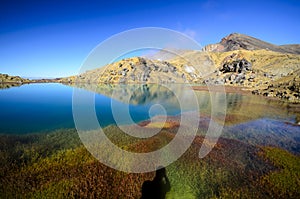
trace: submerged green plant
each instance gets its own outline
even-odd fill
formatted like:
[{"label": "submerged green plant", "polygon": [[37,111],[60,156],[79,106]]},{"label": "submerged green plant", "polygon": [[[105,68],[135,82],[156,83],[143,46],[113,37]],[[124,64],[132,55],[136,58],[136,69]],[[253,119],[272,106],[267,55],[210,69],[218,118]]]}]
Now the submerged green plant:
[{"label": "submerged green plant", "polygon": [[[0,136],[1,165],[0,170],[0,198],[47,198],[51,197],[60,198],[140,198],[143,181],[154,179],[155,172],[138,174],[126,173],[109,168],[98,161],[81,145],[76,131],[71,129],[38,135],[10,136]],[[299,194],[300,164],[299,157],[281,149],[268,147],[262,149],[233,139],[220,138],[217,144],[207,157],[198,159],[198,152],[203,142],[203,136],[196,136],[192,146],[177,161],[166,167],[168,177],[171,184],[171,191],[167,194],[167,198],[256,198],[287,197],[292,198]],[[107,127],[105,132],[111,140],[127,150],[139,152],[150,151],[168,143],[175,135],[171,130],[165,129],[159,134],[147,140],[134,139],[129,136],[120,134],[116,127]],[[98,153],[109,153],[105,150]]]}]

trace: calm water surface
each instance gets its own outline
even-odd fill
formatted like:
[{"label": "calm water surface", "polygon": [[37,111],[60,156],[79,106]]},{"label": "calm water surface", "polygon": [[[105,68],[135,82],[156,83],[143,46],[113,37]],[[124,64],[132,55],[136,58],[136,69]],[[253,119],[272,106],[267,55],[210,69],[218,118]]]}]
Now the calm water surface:
[{"label": "calm water surface", "polygon": [[[11,134],[9,133],[20,134],[35,132],[46,132],[61,128],[75,128],[72,112],[72,101],[73,87],[60,84],[30,84],[19,87],[13,87],[9,89],[0,90],[0,119],[1,123],[0,128],[0,133]],[[139,96],[132,100],[130,104],[122,102],[122,98],[125,94],[121,92],[117,99],[113,99],[108,96],[113,89],[105,87],[107,88],[102,89],[104,94],[95,93],[95,108],[98,120],[101,126],[104,127],[111,124],[115,124],[114,118],[111,111],[111,105],[112,103],[117,107],[129,106],[130,114],[134,122],[138,122],[144,120],[149,119],[149,110],[154,103],[160,103],[167,107],[167,115],[174,115],[180,113],[180,110],[176,104],[167,103],[170,101],[163,102],[165,98],[155,97],[151,100],[148,95],[143,96]],[[124,119],[121,124],[130,124],[131,121]],[[138,93],[144,95],[143,91]],[[171,96],[163,96],[167,98]]]},{"label": "calm water surface", "polygon": [[[35,132],[46,132],[61,128],[74,128],[72,109],[72,99],[73,87],[60,84],[31,84],[8,89],[0,90],[0,133],[10,134],[12,133],[21,134]],[[286,134],[300,134],[299,126],[291,125],[296,123],[296,118],[299,113],[299,109],[291,107],[287,104],[253,95],[244,95],[233,93],[227,93],[226,97],[227,113],[224,132],[234,131],[238,133],[243,130],[260,132],[263,128],[263,133],[269,133]],[[179,102],[171,91],[157,85],[125,85],[121,86],[109,85],[100,86],[86,85],[80,85],[81,89],[95,93],[95,108],[98,119],[102,127],[115,123],[114,118],[111,112],[111,102],[117,106],[129,106],[130,114],[134,122],[137,122],[149,119],[149,110],[153,104],[162,104],[165,108],[168,115],[175,115],[180,113]],[[202,116],[209,116],[211,108],[210,101],[212,95],[205,91],[196,91]],[[130,99],[129,103],[124,100],[130,93]],[[130,124],[130,120],[124,119],[123,124]],[[154,112],[154,115],[159,115],[160,111]],[[213,94],[214,98],[218,98],[217,94]],[[179,85],[178,89],[183,89]]]}]

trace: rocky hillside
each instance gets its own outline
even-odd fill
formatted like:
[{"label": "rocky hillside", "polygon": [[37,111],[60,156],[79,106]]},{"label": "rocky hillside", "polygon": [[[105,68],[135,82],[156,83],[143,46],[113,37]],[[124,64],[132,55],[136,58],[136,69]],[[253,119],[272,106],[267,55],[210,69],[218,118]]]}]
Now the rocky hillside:
[{"label": "rocky hillside", "polygon": [[11,76],[7,74],[1,74],[0,72],[0,83],[23,83],[31,81],[28,79],[22,78],[18,76]]},{"label": "rocky hillside", "polygon": [[246,88],[255,94],[259,94],[267,96],[276,97],[295,102],[300,101],[299,91],[300,87],[300,55],[276,52],[267,50],[236,50],[225,52],[211,52],[189,51],[184,52],[181,56],[174,57],[166,61],[156,60],[152,60],[145,58],[137,57],[125,59],[105,66],[104,67],[88,71],[78,76],[74,76],[63,79],[59,81],[71,83],[124,83],[191,83],[210,84],[215,85],[222,84],[232,86],[237,86]]},{"label": "rocky hillside", "polygon": [[31,81],[28,79],[22,78],[18,76],[11,76],[7,74],[1,74],[0,72],[0,89],[13,87],[14,86],[19,86],[25,83],[29,83]]},{"label": "rocky hillside", "polygon": [[0,72],[0,89],[4,89],[12,87],[20,86],[24,84],[35,83],[66,83],[66,78],[61,78],[49,79],[51,78],[43,79],[31,79],[23,78],[19,76],[11,76],[7,74],[1,74]]},{"label": "rocky hillside", "polygon": [[[253,92],[253,94],[259,94],[267,96],[280,98],[295,102],[300,102],[300,83],[299,79],[300,75],[300,55],[276,52],[267,50],[234,50],[236,51],[220,52],[201,52],[195,51],[186,53],[179,57],[168,60],[175,65],[183,65],[188,64],[186,60],[194,60],[193,62],[199,64],[198,66],[194,66],[200,74],[206,74],[204,75],[200,75],[201,83],[213,85],[223,85],[243,87]],[[213,64],[208,67],[199,67],[202,64],[206,64],[202,57],[206,57],[203,54],[207,56]]]},{"label": "rocky hillside", "polygon": [[299,44],[289,45],[282,45],[280,46],[276,45],[257,39],[253,37],[242,34],[234,33],[223,38],[220,42],[216,44],[212,44],[208,45],[203,48],[204,51],[213,52],[224,52],[243,49],[246,50],[259,50],[263,49],[277,52],[295,54],[300,54],[300,46]]},{"label": "rocky hillside", "polygon": [[88,71],[78,76],[73,76],[65,79],[67,82],[74,83],[84,83],[82,82],[91,83],[176,83],[195,82],[200,81],[200,76],[196,69],[192,66],[176,64],[176,65],[166,61],[155,60],[151,60],[146,58],[138,57],[134,57],[132,58],[124,59],[120,61],[104,66],[104,67]]}]

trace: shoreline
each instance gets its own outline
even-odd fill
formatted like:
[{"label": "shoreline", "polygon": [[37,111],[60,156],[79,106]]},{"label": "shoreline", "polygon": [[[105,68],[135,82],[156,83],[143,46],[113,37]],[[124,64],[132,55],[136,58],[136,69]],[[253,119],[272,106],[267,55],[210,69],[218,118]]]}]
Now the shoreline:
[{"label": "shoreline", "polygon": [[247,88],[246,87],[234,86],[230,86],[226,85],[222,86],[218,85],[211,85],[207,86],[192,86],[193,90],[200,91],[207,91],[220,92],[225,91],[227,93],[232,93],[247,94],[252,95],[251,90],[247,90]]},{"label": "shoreline", "polygon": [[279,101],[277,102],[287,103],[291,105],[300,105],[300,99],[292,101],[287,99],[282,99],[278,97],[272,96],[266,96],[262,94],[259,94],[253,93],[253,89],[252,91],[251,88],[239,86],[235,86],[225,85],[223,86],[219,85],[199,86],[201,85],[197,86],[192,86],[193,90],[198,91],[206,91],[221,92],[225,91],[227,93],[236,93],[246,95],[254,95],[262,97],[265,99]]}]

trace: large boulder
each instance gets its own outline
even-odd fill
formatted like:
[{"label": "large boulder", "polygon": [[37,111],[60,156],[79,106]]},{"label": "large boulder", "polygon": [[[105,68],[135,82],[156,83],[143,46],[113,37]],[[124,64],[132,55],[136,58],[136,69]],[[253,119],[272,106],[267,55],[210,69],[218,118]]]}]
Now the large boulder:
[{"label": "large boulder", "polygon": [[231,72],[236,72],[241,73],[247,71],[251,71],[252,69],[252,64],[250,62],[243,58],[244,59],[240,59],[232,61],[225,62],[220,69],[220,71],[224,73]]}]

